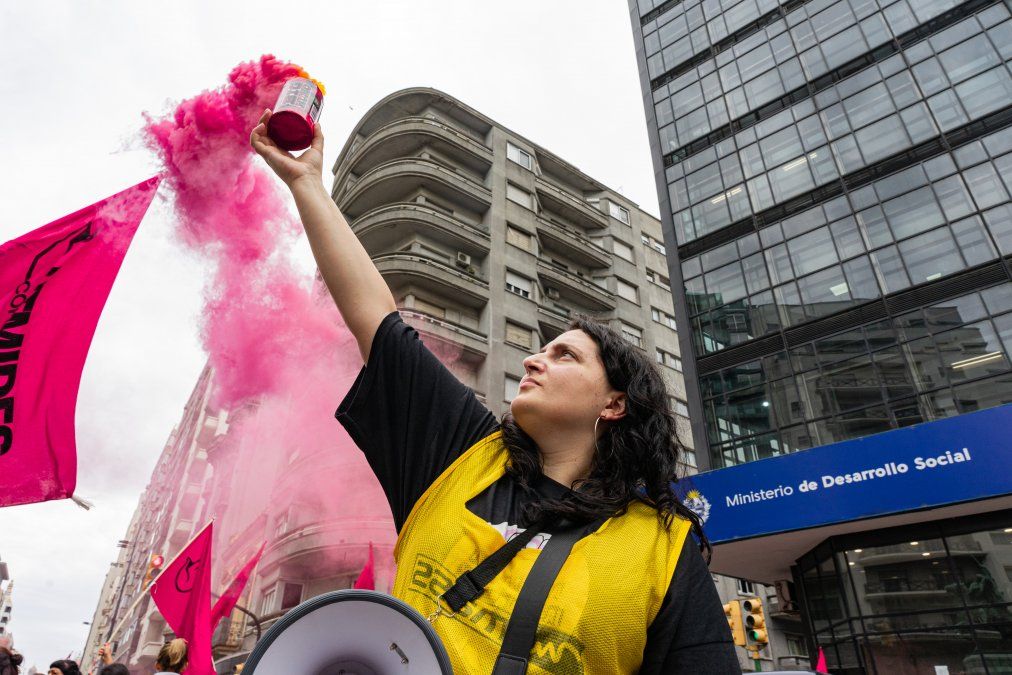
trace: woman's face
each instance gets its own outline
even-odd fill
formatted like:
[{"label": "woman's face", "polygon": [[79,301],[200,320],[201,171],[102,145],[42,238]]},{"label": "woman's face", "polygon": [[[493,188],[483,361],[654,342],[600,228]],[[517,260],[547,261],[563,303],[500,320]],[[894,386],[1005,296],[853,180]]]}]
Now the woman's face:
[{"label": "woman's face", "polygon": [[537,429],[547,425],[575,428],[591,427],[617,393],[610,386],[596,342],[582,330],[570,330],[549,343],[539,352],[526,358],[523,363],[526,373],[521,381],[518,392],[511,404],[511,411],[518,424],[530,434],[534,435]]}]

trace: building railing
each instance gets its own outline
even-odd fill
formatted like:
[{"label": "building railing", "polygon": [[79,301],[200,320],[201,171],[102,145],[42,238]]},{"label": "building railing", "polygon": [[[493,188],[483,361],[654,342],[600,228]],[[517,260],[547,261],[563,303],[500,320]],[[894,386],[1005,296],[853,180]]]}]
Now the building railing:
[{"label": "building railing", "polygon": [[483,275],[476,271],[472,273],[465,272],[440,261],[420,255],[408,253],[393,253],[391,254],[384,254],[373,258],[374,263],[379,263],[385,261],[405,260],[421,264],[462,279],[468,282],[480,284],[487,287],[488,283],[487,278]]},{"label": "building railing", "polygon": [[430,118],[413,116],[396,120],[381,127],[357,144],[337,176],[339,182],[345,182],[348,171],[357,164],[360,159],[371,150],[375,140],[396,128],[419,124],[428,126],[438,129],[455,138],[460,146],[491,165],[492,159],[492,149],[470,136],[442,122]]},{"label": "building railing", "polygon": [[394,204],[386,205],[373,209],[359,216],[352,224],[353,231],[361,225],[372,219],[383,219],[394,212],[401,211],[412,212],[435,218],[444,222],[449,228],[458,228],[463,227],[474,230],[486,239],[490,237],[490,229],[486,224],[458,218],[449,215],[433,207],[423,204],[412,202],[399,202]]},{"label": "building railing", "polygon": [[553,232],[569,240],[572,245],[581,250],[586,250],[592,255],[602,258],[606,263],[610,263],[611,259],[611,253],[589,239],[574,231],[567,227],[538,215],[537,221]]},{"label": "building railing", "polygon": [[403,309],[398,313],[405,318],[411,318],[435,325],[439,326],[453,332],[459,333],[474,340],[481,342],[487,342],[487,336],[473,330],[445,320],[434,317],[428,314],[411,309]]},{"label": "building railing", "polygon": [[539,176],[536,181],[536,189],[543,193],[551,196],[560,202],[568,205],[589,218],[593,222],[600,227],[607,228],[607,218],[604,214],[589,203],[573,195],[564,189],[550,182],[542,176]]},{"label": "building railing", "polygon": [[607,289],[583,278],[561,267],[539,260],[538,265],[539,270],[560,275],[569,282],[587,292],[592,296],[601,297],[609,304],[614,304],[614,295]]},{"label": "building railing", "polygon": [[348,189],[339,196],[340,201],[346,201],[356,189],[367,184],[377,175],[399,165],[419,165],[430,171],[440,174],[451,182],[460,181],[464,182],[471,191],[475,192],[482,201],[491,204],[491,191],[465,172],[452,170],[434,161],[419,157],[404,157],[388,161],[375,167],[364,174]]}]

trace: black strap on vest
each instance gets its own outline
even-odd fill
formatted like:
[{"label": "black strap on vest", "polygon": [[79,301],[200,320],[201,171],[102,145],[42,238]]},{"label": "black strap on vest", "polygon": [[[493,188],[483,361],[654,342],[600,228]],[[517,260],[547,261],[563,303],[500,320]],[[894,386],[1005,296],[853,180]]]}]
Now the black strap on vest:
[{"label": "black strap on vest", "polygon": [[524,675],[527,670],[530,653],[534,645],[541,615],[549,593],[559,573],[576,542],[580,540],[588,530],[587,525],[571,527],[553,534],[539,554],[522,587],[508,623],[501,648],[492,675]]},{"label": "black strap on vest", "polygon": [[[534,645],[541,615],[549,593],[561,569],[575,544],[588,532],[596,530],[607,518],[603,518],[590,525],[571,526],[552,534],[540,552],[522,587],[508,622],[500,652],[492,675],[522,675],[526,672],[530,653]],[[486,587],[541,530],[547,523],[543,518],[502,546],[471,570],[462,574],[437,600],[437,609],[428,617],[430,622],[441,615],[451,616],[481,595]],[[452,612],[444,613],[439,602],[445,602]]]},{"label": "black strap on vest", "polygon": [[486,587],[539,532],[545,523],[543,518],[529,527],[523,532],[518,534],[475,567],[461,575],[455,582],[437,601],[437,609],[441,598],[449,606],[453,613],[460,611],[463,607],[480,596]]}]

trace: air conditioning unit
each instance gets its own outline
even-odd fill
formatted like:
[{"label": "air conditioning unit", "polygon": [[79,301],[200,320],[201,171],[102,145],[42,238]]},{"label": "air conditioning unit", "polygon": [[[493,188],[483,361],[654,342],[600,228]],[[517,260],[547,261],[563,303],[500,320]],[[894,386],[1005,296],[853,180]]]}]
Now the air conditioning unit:
[{"label": "air conditioning unit", "polygon": [[458,251],[456,254],[456,265],[459,267],[465,268],[471,265],[471,259],[470,255]]},{"label": "air conditioning unit", "polygon": [[558,300],[560,296],[558,289],[550,287],[545,289],[546,295],[549,299]]}]

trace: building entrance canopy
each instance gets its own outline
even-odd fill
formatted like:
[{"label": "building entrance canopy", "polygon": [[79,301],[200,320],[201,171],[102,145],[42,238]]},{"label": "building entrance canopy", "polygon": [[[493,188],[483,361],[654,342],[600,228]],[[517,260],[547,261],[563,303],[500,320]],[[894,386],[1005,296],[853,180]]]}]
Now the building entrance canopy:
[{"label": "building entrance canopy", "polygon": [[711,571],[764,582],[791,578],[790,568],[798,558],[830,536],[997,510],[1012,507],[1012,443],[1008,440],[1012,422],[1012,403],[1008,405],[696,475],[679,482],[680,497],[704,519],[704,528],[714,548]]}]

